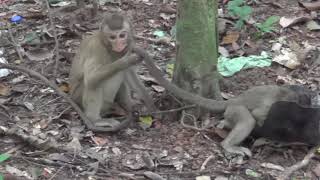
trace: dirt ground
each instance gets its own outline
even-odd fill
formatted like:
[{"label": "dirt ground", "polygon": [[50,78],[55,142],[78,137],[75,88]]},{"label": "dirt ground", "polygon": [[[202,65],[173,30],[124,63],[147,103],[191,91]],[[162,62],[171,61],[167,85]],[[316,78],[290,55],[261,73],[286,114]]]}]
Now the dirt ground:
[{"label": "dirt ground", "polygon": [[[11,152],[12,156],[4,162],[0,161],[0,172],[10,179],[147,179],[143,174],[149,170],[167,179],[173,180],[184,179],[194,179],[200,176],[209,176],[213,179],[275,179],[283,173],[283,169],[294,164],[303,159],[311,147],[299,144],[283,144],[261,140],[260,144],[251,137],[243,144],[253,150],[253,157],[236,163],[234,159],[230,160],[224,154],[219,144],[225,132],[219,132],[209,129],[200,132],[183,127],[175,117],[157,120],[147,129],[136,123],[124,131],[112,134],[93,133],[85,129],[76,113],[63,98],[58,95],[43,82],[16,71],[7,76],[0,78],[0,126],[8,128],[17,127],[10,135],[0,135],[0,153]],[[23,1],[7,0],[7,7],[0,4],[0,33],[5,33],[8,38],[10,33],[4,31],[6,20],[16,14],[23,16],[22,22],[11,27],[15,42],[7,43],[0,34],[0,48],[4,52],[3,56],[9,63],[16,64],[35,70],[59,85],[62,90],[68,92],[68,77],[71,61],[83,34],[97,30],[100,13],[120,9],[133,18],[133,23],[138,36],[137,43],[148,50],[155,58],[156,62],[165,72],[167,63],[171,62],[175,55],[174,42],[158,42],[153,34],[157,29],[169,34],[175,23],[176,0],[163,5],[162,0],[122,0],[122,5],[111,0],[102,6],[97,18],[93,20],[90,9],[83,10],[58,9],[61,7],[51,7],[51,15],[57,30],[59,45],[59,56],[54,59],[52,51],[55,47],[54,32],[50,25],[48,13],[41,9],[41,4],[37,1],[29,0]],[[293,70],[274,62],[270,67],[242,70],[233,76],[221,79],[221,91],[229,95],[236,95],[253,86],[267,84],[298,84],[314,90],[319,90],[319,53],[311,51],[300,66]],[[236,50],[230,45],[223,45],[233,56],[259,54],[262,50],[270,52],[273,40],[284,37],[301,45],[305,40],[311,45],[319,48],[319,32],[309,30],[301,23],[291,28],[281,29],[279,24],[276,31],[256,40],[251,40],[252,46],[243,46],[256,30],[249,23],[240,33],[240,37],[237,43],[242,47]],[[293,0],[249,1],[254,11],[252,18],[256,21],[260,21],[271,15],[284,16],[299,16],[311,14]],[[293,179],[319,179],[320,175],[319,157],[315,156],[306,167],[294,172]],[[151,78],[145,68],[141,66],[138,73],[152,92],[155,99],[161,101],[162,90]],[[228,24],[220,35],[220,42],[232,25]],[[15,47],[23,54],[23,60],[19,60]],[[63,151],[62,147],[73,147],[75,151]],[[227,6],[220,1],[219,8],[225,11]],[[54,69],[56,59],[59,63],[56,75]],[[54,145],[56,149],[45,149]],[[49,140],[51,142],[39,142]]]}]

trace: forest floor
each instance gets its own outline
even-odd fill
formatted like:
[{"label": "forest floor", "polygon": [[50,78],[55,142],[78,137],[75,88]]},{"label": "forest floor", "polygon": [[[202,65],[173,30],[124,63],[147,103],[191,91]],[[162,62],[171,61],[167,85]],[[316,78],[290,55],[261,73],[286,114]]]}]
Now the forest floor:
[{"label": "forest floor", "polygon": [[[0,172],[8,179],[147,179],[143,174],[149,170],[167,179],[194,179],[201,176],[207,176],[213,179],[276,179],[283,173],[283,169],[301,161],[311,148],[305,145],[279,143],[249,138],[243,145],[250,148],[254,157],[238,162],[228,160],[219,145],[225,132],[218,132],[211,129],[196,131],[182,126],[176,118],[157,119],[150,127],[136,123],[125,130],[112,134],[93,133],[85,128],[77,114],[66,101],[41,81],[18,71],[13,71],[7,76],[0,78],[0,128],[14,128],[12,132],[0,137]],[[300,65],[291,69],[274,61],[270,67],[243,70],[230,77],[224,77],[221,83],[221,89],[224,94],[235,96],[254,85],[275,84],[298,84],[313,90],[319,90],[320,74],[319,31],[311,31],[304,19],[284,29],[277,22],[275,31],[258,38],[253,36],[257,31],[253,22],[261,22],[271,15],[290,18],[297,17],[319,17],[294,0],[250,1],[249,5],[253,8],[252,17],[242,30],[235,30],[232,23],[236,21],[228,16],[226,1],[219,1],[220,20],[227,22],[225,28],[220,27],[220,45],[229,53],[230,57],[258,55],[264,50],[274,57],[279,43],[284,49],[290,49],[297,54]],[[58,36],[58,57],[55,48],[54,31],[51,27],[48,13],[42,9],[41,1],[31,0],[0,0],[0,46],[1,56],[11,64],[16,64],[39,72],[59,85],[62,91],[68,92],[68,77],[71,61],[81,40],[81,36],[98,28],[99,17],[92,18],[89,10],[62,9],[69,1],[57,1],[56,6],[51,8],[51,14]],[[169,38],[175,24],[176,0],[163,4],[161,0],[122,0],[122,5],[116,0],[106,0],[99,13],[121,9],[131,17],[137,36],[137,43],[154,56],[157,64],[168,75],[167,64],[171,63],[175,56],[175,42]],[[320,179],[320,158],[316,156],[306,167],[294,172],[293,179]],[[161,103],[163,90],[148,73],[142,65],[138,73],[153,94],[154,98]],[[13,37],[7,32],[8,20],[14,15],[20,15],[24,18],[20,23],[12,25],[10,29]],[[234,36],[228,38],[233,42],[225,42],[230,31]],[[63,151],[64,147],[72,147],[74,151]],[[17,51],[22,55],[23,59],[19,59]],[[45,143],[39,142],[49,139],[52,141]],[[54,68],[58,60],[58,69]],[[12,156],[6,159],[6,153]]]}]

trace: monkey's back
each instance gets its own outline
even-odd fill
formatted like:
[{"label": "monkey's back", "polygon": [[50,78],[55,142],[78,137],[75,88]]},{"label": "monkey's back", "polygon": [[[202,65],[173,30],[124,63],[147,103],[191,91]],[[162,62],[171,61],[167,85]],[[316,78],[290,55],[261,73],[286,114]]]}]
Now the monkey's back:
[{"label": "monkey's back", "polygon": [[110,63],[110,58],[104,46],[100,36],[101,36],[99,32],[94,33],[94,34],[87,37],[82,40],[78,51],[77,51],[72,63],[69,75],[70,93],[72,98],[81,106],[81,100],[83,89],[85,70],[90,69],[91,71],[95,71],[95,69],[100,67],[102,63],[103,64]]},{"label": "monkey's back", "polygon": [[320,107],[302,106],[295,102],[279,101],[274,103],[270,109],[268,116],[263,125],[263,126],[255,128],[253,135],[260,137],[264,137],[272,139],[281,141],[294,142],[301,142],[309,144],[315,144],[319,143],[320,135],[319,123],[320,117]]}]

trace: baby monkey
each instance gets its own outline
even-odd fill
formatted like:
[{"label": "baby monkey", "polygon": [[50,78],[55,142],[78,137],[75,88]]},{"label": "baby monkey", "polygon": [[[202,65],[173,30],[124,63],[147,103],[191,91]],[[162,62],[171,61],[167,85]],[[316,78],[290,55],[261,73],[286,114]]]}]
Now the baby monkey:
[{"label": "baby monkey", "polygon": [[130,90],[136,90],[150,111],[156,111],[152,98],[148,93],[143,84],[138,78],[132,66],[127,69],[113,73],[109,73],[118,67],[117,61],[124,61],[131,58],[138,58],[131,52],[134,45],[133,32],[132,27],[128,19],[122,15],[117,13],[105,16],[100,26],[99,31],[88,37],[81,42],[80,47],[72,63],[69,80],[71,88],[70,92],[73,100],[82,108],[87,116],[94,126],[99,127],[111,127],[109,131],[116,131],[122,129],[130,121],[130,117],[121,123],[113,118],[101,118],[105,115],[109,113],[116,101],[122,107],[129,112],[129,117],[132,112],[133,101],[130,95]]}]

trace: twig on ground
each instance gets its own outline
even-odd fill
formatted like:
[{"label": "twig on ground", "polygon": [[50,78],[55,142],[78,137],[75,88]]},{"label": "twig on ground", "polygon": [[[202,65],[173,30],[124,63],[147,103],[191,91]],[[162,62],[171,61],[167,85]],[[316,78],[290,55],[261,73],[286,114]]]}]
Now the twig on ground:
[{"label": "twig on ground", "polygon": [[[163,176],[184,176],[193,177],[201,175],[208,175],[215,176],[218,174],[229,174],[227,175],[231,174],[225,171],[218,171],[214,170],[208,171],[208,170],[206,171],[181,171],[183,172],[175,171],[161,172],[157,172],[158,175]],[[97,173],[97,175],[105,177],[106,176],[110,176],[115,177],[113,176],[130,177],[135,178],[138,176],[144,176],[145,171],[140,171],[122,172],[117,170],[109,169],[102,169],[100,168],[98,169],[104,173]]]},{"label": "twig on ground", "polygon": [[290,176],[296,171],[297,171],[302,168],[309,164],[311,160],[315,155],[316,151],[320,148],[320,145],[318,145],[318,146],[311,149],[304,158],[303,160],[295,164],[290,167],[286,168],[284,172],[282,173],[280,177],[277,178],[277,180],[285,180],[289,179]]},{"label": "twig on ground", "polygon": [[8,113],[9,108],[2,104],[0,104],[0,109],[3,109],[5,111],[3,112],[0,111],[0,115],[1,114],[11,120],[11,116],[9,112]]},{"label": "twig on ground", "polygon": [[[195,116],[184,111],[182,111],[182,115],[180,119],[180,122],[183,127],[191,129],[198,131],[202,131],[206,129],[205,127],[197,127],[197,124]],[[192,118],[192,120],[194,124],[194,126],[189,125],[184,122],[186,117],[189,117],[191,120]]]},{"label": "twig on ground", "polygon": [[25,146],[25,144],[22,144],[18,145],[6,152],[4,153],[7,154],[12,154]]},{"label": "twig on ground", "polygon": [[65,109],[60,113],[56,116],[51,119],[53,120],[58,119],[66,112],[72,108],[68,107]]},{"label": "twig on ground", "polygon": [[179,108],[166,110],[153,112],[147,113],[143,113],[139,115],[143,116],[146,116],[155,114],[159,114],[170,113],[179,111],[192,108],[196,107],[196,105],[186,105],[188,106],[181,107]]},{"label": "twig on ground", "polygon": [[55,149],[59,151],[65,151],[69,152],[72,150],[62,145],[60,145],[51,138],[47,138],[46,140],[41,139],[36,136],[25,133],[24,130],[23,130],[16,126],[17,127],[10,128],[10,129],[3,126],[0,126],[0,134],[15,136],[21,139],[31,145],[40,149]]},{"label": "twig on ground", "polygon": [[54,76],[58,75],[57,74],[58,69],[59,65],[59,43],[57,35],[57,33],[53,20],[52,12],[50,6],[49,2],[48,0],[44,0],[46,1],[47,11],[48,9],[48,15],[50,23],[51,29],[52,29],[55,42],[55,46],[53,51],[55,52],[55,61]]},{"label": "twig on ground", "polygon": [[210,155],[203,163],[201,166],[200,171],[201,171],[205,170],[207,163],[212,159],[213,159],[214,156],[212,155]]},{"label": "twig on ground", "polygon": [[13,45],[14,46],[20,60],[22,61],[23,59],[23,57],[20,50],[21,46],[16,42],[11,30],[10,26],[9,25],[8,31],[10,38],[11,41]]},{"label": "twig on ground", "polygon": [[14,158],[21,159],[29,163],[39,166],[43,167],[54,166],[60,167],[62,166],[66,166],[74,168],[77,167],[73,162],[66,162],[56,161],[48,159],[37,157],[38,158],[23,156],[17,155],[19,156],[13,156]]},{"label": "twig on ground", "polygon": [[166,180],[164,178],[157,174],[150,171],[146,171],[145,173],[144,171],[144,175],[150,179],[153,180]]}]

